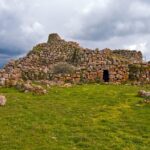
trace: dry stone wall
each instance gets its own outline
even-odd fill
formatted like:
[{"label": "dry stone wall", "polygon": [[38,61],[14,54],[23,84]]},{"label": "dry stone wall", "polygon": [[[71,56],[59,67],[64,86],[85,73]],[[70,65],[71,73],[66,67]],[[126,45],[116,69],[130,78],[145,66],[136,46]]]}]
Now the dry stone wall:
[{"label": "dry stone wall", "polygon": [[127,59],[133,63],[142,63],[143,57],[142,53],[140,52],[142,51],[138,51],[132,50],[134,51],[126,50],[114,50],[113,53]]},{"label": "dry stone wall", "polygon": [[[136,63],[137,64],[142,64],[142,56],[141,52],[121,50],[117,50],[113,51],[107,48],[100,51],[99,49],[93,50],[85,48],[80,47],[78,43],[74,42],[67,42],[58,36],[60,35],[54,34],[49,35],[48,42],[39,44],[33,48],[33,50],[28,53],[26,57],[19,59],[15,61],[12,61],[5,66],[4,69],[0,70],[0,85],[11,85],[13,86],[17,84],[17,82],[29,80],[37,81],[38,80],[43,80],[58,81],[75,83],[86,82],[102,82],[107,81],[116,83],[117,82],[124,82],[128,80],[132,73],[134,74],[131,65]],[[52,71],[55,65],[61,62],[67,63],[75,68],[74,72],[70,73],[65,73],[57,74]],[[149,82],[150,76],[150,64],[146,63],[146,70],[142,72],[142,71],[138,72],[138,76],[133,80],[137,80]]]},{"label": "dry stone wall", "polygon": [[133,81],[136,81],[144,83],[150,83],[150,64],[146,63],[142,63],[144,64],[130,64],[129,67],[129,79]]}]

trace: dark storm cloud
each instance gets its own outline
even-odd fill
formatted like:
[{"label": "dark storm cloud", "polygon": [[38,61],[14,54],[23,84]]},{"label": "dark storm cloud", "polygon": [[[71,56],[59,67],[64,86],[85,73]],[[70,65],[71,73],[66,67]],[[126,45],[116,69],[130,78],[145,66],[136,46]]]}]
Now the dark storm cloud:
[{"label": "dark storm cloud", "polygon": [[80,11],[74,15],[70,22],[70,34],[73,39],[80,41],[86,45],[94,47],[101,47],[99,48],[109,47],[113,49],[121,48],[130,49],[134,49],[141,50],[144,54],[147,59],[150,59],[150,40],[149,42],[150,34],[150,27],[149,29],[150,23],[150,1],[148,0],[94,0],[89,3]]},{"label": "dark storm cloud", "polygon": [[147,57],[150,56],[150,41],[149,43],[150,35],[150,1],[148,0],[80,0],[41,0],[12,0],[8,2],[8,0],[0,0],[0,65],[12,58],[17,58],[17,57],[26,53],[36,44],[40,42],[46,41],[49,33],[55,32],[59,33],[62,37],[67,39],[76,40],[83,44],[83,46],[88,46],[92,48],[98,47],[101,48],[109,47],[113,49],[116,48],[125,48],[138,49],[142,50]]},{"label": "dark storm cloud", "polygon": [[17,14],[11,14],[11,11],[6,11],[4,8],[3,12],[1,9],[0,14],[0,23],[1,21],[0,26],[0,54],[4,54],[15,55],[18,53],[20,53],[17,49],[17,47],[18,43],[14,43],[14,38],[16,38],[18,31],[18,25],[20,25],[20,19],[15,15]]},{"label": "dark storm cloud", "polygon": [[136,34],[149,34],[150,32],[150,27],[149,29],[150,23],[150,12],[149,7],[150,9],[150,3],[149,1],[139,0],[132,0],[134,1],[125,0],[119,1],[121,0],[109,0],[103,5],[101,5],[101,1],[95,1],[95,3],[91,3],[91,7],[87,7],[87,11],[85,8],[85,12],[81,13],[79,17],[77,15],[76,21],[81,25],[79,29],[74,33],[73,32],[73,37],[76,37],[77,39],[86,40],[107,40],[113,37],[118,36],[128,36]]},{"label": "dark storm cloud", "polygon": [[28,8],[30,12],[31,8],[27,5],[29,1],[24,1],[12,0],[8,3],[6,2],[9,2],[5,0],[1,0],[0,3],[0,49],[0,54],[5,54],[10,56],[19,55],[23,53],[31,48],[31,45],[35,44],[42,36],[43,32],[43,26],[37,21],[33,19],[32,20],[32,15],[28,17],[29,13],[28,15],[27,8]]},{"label": "dark storm cloud", "polygon": [[54,32],[58,32],[62,34],[63,34],[65,30],[65,26],[76,10],[77,9],[78,9],[87,2],[89,1],[87,0],[81,0],[79,6],[77,1],[64,0],[60,1],[61,0],[42,0],[44,1],[38,0],[12,0],[8,2],[7,0],[0,0],[0,50],[0,54],[15,55],[20,55],[20,54],[28,51],[37,43],[41,42],[46,41],[49,33]]},{"label": "dark storm cloud", "polygon": [[5,62],[6,62],[13,58],[12,56],[4,54],[0,54],[0,68],[2,68],[4,66]]}]

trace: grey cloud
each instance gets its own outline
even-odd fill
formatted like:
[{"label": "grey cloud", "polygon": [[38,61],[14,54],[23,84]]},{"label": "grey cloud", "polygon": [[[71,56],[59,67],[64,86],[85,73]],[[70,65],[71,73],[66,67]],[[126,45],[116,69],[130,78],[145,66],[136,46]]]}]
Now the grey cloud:
[{"label": "grey cloud", "polygon": [[79,5],[77,1],[64,0],[60,1],[61,0],[42,0],[44,1],[38,0],[11,0],[8,4],[8,0],[0,0],[0,23],[1,21],[0,28],[0,54],[7,54],[11,56],[12,54],[17,56],[28,51],[37,43],[42,42],[47,40],[47,37],[49,33],[53,32],[57,32],[63,35],[65,35],[65,25],[68,21],[70,17],[71,18],[75,11],[81,7],[80,5],[82,5],[89,1],[87,0],[81,0]]},{"label": "grey cloud", "polygon": [[138,34],[139,39],[138,37],[137,39],[137,35],[133,35],[129,36],[127,38],[123,37],[114,37],[107,40],[94,41],[88,40],[88,43],[87,40],[82,40],[80,41],[82,45],[87,46],[85,47],[89,47],[93,49],[97,48],[102,49],[106,48],[110,48],[115,50],[116,49],[122,49],[135,50],[139,50],[143,52],[144,54],[144,59],[149,60],[150,60],[150,44],[148,39],[150,39],[150,35],[139,36]]},{"label": "grey cloud", "polygon": [[[8,2],[7,0],[0,0],[0,63],[2,64],[7,61],[11,58],[15,58],[21,55],[26,53],[36,44],[40,42],[46,41],[49,33],[53,32],[57,32],[65,38],[69,40],[76,40],[85,46],[93,48],[96,47],[103,48],[107,47],[114,48],[129,48],[131,47],[142,48],[145,55],[150,55],[149,49],[150,47],[149,40],[150,36],[150,9],[150,0],[121,0],[123,1],[115,0],[71,0],[16,0],[12,0]],[[146,43],[144,47],[141,47],[139,43]]]},{"label": "grey cloud", "polygon": [[4,54],[0,54],[0,68],[2,68],[5,64],[7,62],[14,57],[9,55]]},{"label": "grey cloud", "polygon": [[[150,59],[149,43],[150,31],[150,27],[149,29],[150,23],[150,1],[146,0],[121,0],[123,1],[117,0],[108,0],[104,1],[100,0],[96,0],[91,2],[91,6],[89,3],[84,9],[84,10],[75,15],[74,16],[72,20],[70,22],[70,32],[72,39],[76,39],[83,42],[84,44],[89,46],[91,45],[95,47],[96,46],[102,48],[109,47],[113,49],[114,48],[123,48],[130,49],[135,47],[136,48],[142,51],[147,58]],[[146,43],[145,46],[140,46],[144,44],[141,43]],[[72,29],[73,26],[73,31]]]},{"label": "grey cloud", "polygon": [[[131,1],[125,0],[121,1],[117,0],[109,0],[106,4],[105,8],[101,7],[101,1],[99,0],[100,1],[95,1],[95,3],[91,10],[88,11],[86,15],[84,13],[78,14],[80,15],[75,18],[75,21],[79,22],[80,26],[81,25],[79,29],[75,30],[75,31],[72,35],[74,38],[88,40],[106,40],[115,36],[126,36],[136,34],[149,34],[150,32],[149,25],[150,27],[150,12],[149,10],[150,4],[149,2],[146,6],[145,3],[146,1],[137,0]],[[141,10],[145,10],[144,11],[144,12],[139,11]],[[146,10],[143,8],[148,9]]]}]

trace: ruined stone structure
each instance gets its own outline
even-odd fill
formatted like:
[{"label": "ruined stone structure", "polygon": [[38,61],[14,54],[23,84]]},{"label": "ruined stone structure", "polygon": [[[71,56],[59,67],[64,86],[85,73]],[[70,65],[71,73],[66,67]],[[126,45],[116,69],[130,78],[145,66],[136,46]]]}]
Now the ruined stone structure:
[{"label": "ruined stone structure", "polygon": [[[58,82],[59,81],[74,83],[78,83],[83,82],[83,83],[94,82],[104,82],[121,83],[125,82],[129,80],[141,82],[146,83],[150,83],[150,63],[142,63],[142,54],[141,52],[125,50],[114,50],[107,49],[101,50],[97,49],[93,50],[85,48],[80,47],[79,43],[73,42],[67,42],[59,37],[59,35],[55,34],[50,34],[47,43],[43,43],[36,46],[28,53],[26,57],[13,61],[9,62],[4,68],[0,70],[0,85],[4,86],[7,85],[16,86],[18,82],[30,80],[33,81],[45,80],[54,81]],[[67,71],[69,66],[73,71]],[[57,66],[60,70],[55,71]],[[64,62],[65,68],[63,65]],[[63,72],[61,72],[62,70],[63,67]]]}]

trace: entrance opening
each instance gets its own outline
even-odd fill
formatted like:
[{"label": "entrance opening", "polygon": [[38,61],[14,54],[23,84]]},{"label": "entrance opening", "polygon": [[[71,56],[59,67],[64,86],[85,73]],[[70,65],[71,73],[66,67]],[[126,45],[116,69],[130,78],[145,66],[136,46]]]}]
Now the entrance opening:
[{"label": "entrance opening", "polygon": [[104,70],[103,73],[103,78],[104,82],[109,82],[109,71],[108,70]]}]

